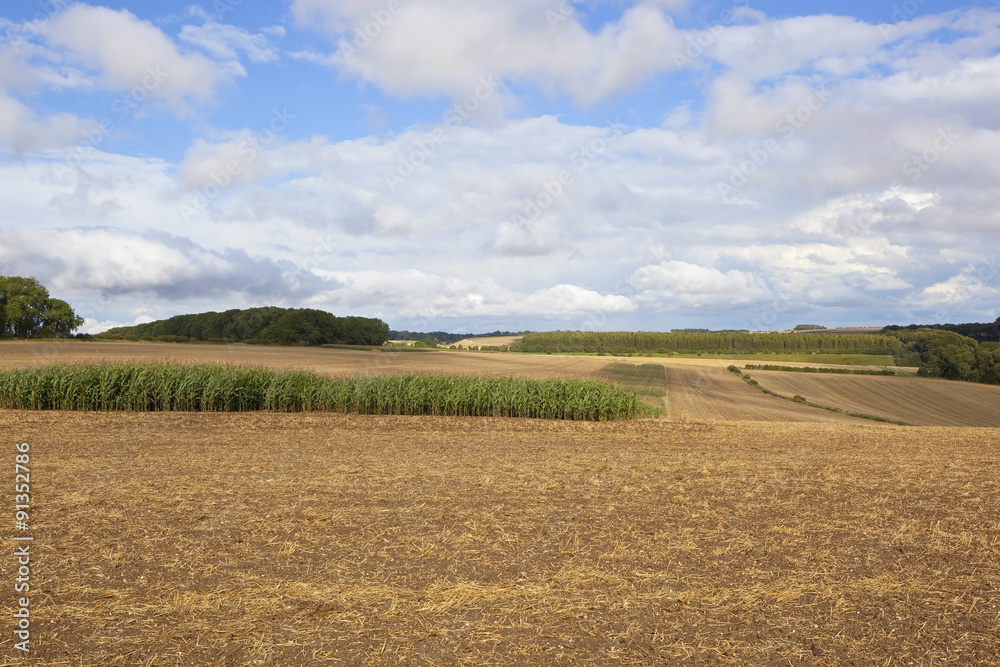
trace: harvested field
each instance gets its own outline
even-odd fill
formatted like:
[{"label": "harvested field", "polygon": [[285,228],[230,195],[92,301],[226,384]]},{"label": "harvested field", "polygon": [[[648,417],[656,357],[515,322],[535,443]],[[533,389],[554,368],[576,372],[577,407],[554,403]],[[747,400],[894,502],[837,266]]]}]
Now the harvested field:
[{"label": "harvested field", "polygon": [[485,346],[513,346],[522,341],[523,336],[495,336],[491,337],[483,337],[462,339],[453,345],[468,347],[472,346],[476,347]]},{"label": "harvested field", "polygon": [[[48,340],[44,341],[0,341],[0,368],[22,367],[69,363],[230,363],[261,366],[277,370],[297,369],[312,370],[330,376],[361,374],[439,373],[517,375],[535,378],[560,377],[582,377],[598,371],[614,360],[632,363],[660,363],[670,366],[696,366],[723,369],[735,363],[741,366],[748,362],[727,356],[686,358],[678,357],[663,358],[576,356],[465,352],[459,351],[393,352],[295,347],[281,347],[133,342],[92,342]],[[830,366],[815,360],[825,355],[797,355],[805,361],[789,362],[795,355],[750,355],[746,358],[758,363],[776,361],[789,365],[808,366]],[[863,369],[870,366],[850,366]]]},{"label": "harvested field", "polygon": [[53,341],[27,342],[0,342],[0,369],[5,368],[74,363],[227,363],[265,367],[274,370],[309,370],[329,376],[422,374],[515,375],[536,379],[555,377],[584,377],[608,364],[604,358],[523,355],[519,354],[446,351],[414,352],[410,351],[392,352],[294,347],[273,347],[238,345],[211,345],[156,343]]},{"label": "harvested field", "polygon": [[[1000,430],[807,424],[566,423],[500,419],[267,414],[121,414],[0,411],[3,441],[32,443],[32,662],[45,665],[268,664],[474,665],[483,664],[983,665],[1000,663]],[[4,657],[13,655],[11,632],[0,639]],[[11,582],[12,558],[3,558],[0,571]]]},{"label": "harvested field", "polygon": [[[312,348],[266,347],[238,345],[190,345],[159,343],[87,343],[74,341],[0,342],[0,369],[76,363],[227,363],[256,366],[277,370],[309,370],[331,377],[363,375],[435,374],[517,376],[535,379],[558,378],[585,378],[606,379],[604,369],[616,358],[606,357],[459,352],[382,352]],[[856,423],[855,419],[761,395],[724,369],[732,361],[712,359],[676,359],[618,358],[622,363],[663,363],[667,372],[666,408],[664,418],[672,420],[733,420]]]},{"label": "harvested field", "polygon": [[[724,369],[733,361],[720,359],[665,359],[460,352],[385,352],[336,349],[154,343],[54,341],[12,342],[0,342],[0,369],[75,363],[227,363],[279,370],[308,370],[332,377],[415,374],[518,376],[535,379],[558,378],[607,379],[604,370],[612,361],[640,364],[657,363],[665,365],[667,376],[664,418],[671,420],[731,420],[857,423],[858,419],[788,402],[759,393]],[[915,424],[964,426],[1000,426],[996,387],[924,379],[802,375],[753,371],[753,377],[769,377],[765,387],[785,396],[802,395],[812,402]],[[930,394],[908,398],[897,388],[917,386]],[[839,390],[834,379],[858,382],[857,389]],[[878,382],[921,382],[917,385],[886,384],[884,389]],[[822,400],[826,387],[833,387],[830,401]],[[789,382],[818,383],[796,389]]]},{"label": "harvested field", "polygon": [[801,395],[810,402],[851,412],[863,413],[918,425],[989,427],[1000,427],[1000,387],[995,386],[928,378],[907,378],[789,373],[777,371],[747,371],[763,387],[785,396]]}]

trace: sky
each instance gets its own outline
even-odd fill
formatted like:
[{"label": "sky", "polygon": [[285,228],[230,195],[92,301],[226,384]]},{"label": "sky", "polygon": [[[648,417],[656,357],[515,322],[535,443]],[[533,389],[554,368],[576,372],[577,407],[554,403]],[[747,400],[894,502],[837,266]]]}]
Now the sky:
[{"label": "sky", "polygon": [[0,275],[34,276],[88,320],[81,331],[92,333],[179,314],[273,305],[381,318],[393,328],[417,331],[781,329],[804,323],[838,326],[994,321],[1000,307],[1000,3],[931,0],[712,2],[685,0],[220,0],[190,5],[160,0],[112,4],[6,0],[0,14]]}]

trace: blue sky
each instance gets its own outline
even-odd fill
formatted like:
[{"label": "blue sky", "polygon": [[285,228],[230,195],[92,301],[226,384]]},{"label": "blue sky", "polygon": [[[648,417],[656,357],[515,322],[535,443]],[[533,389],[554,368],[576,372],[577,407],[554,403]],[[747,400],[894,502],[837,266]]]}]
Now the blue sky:
[{"label": "blue sky", "polygon": [[263,4],[224,0],[195,6],[156,1],[114,4],[6,2],[0,16],[0,275],[35,275],[88,319],[87,332],[184,313],[275,304],[381,317],[394,328],[414,330],[780,328],[803,322],[840,325],[993,320],[1000,312],[1000,116],[1000,4],[985,2],[753,2],[494,0],[298,0]]}]

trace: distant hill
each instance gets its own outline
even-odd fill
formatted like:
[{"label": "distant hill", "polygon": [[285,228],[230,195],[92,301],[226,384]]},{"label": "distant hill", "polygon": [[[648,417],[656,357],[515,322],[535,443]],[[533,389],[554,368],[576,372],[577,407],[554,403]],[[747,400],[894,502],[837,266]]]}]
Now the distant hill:
[{"label": "distant hill", "polygon": [[127,327],[117,327],[93,337],[98,340],[146,340],[170,342],[202,342],[317,346],[327,344],[381,345],[389,339],[389,326],[378,319],[359,317],[338,317],[328,312],[312,309],[289,309],[274,307],[263,307],[243,310],[237,309],[225,311],[176,316],[168,319]]}]

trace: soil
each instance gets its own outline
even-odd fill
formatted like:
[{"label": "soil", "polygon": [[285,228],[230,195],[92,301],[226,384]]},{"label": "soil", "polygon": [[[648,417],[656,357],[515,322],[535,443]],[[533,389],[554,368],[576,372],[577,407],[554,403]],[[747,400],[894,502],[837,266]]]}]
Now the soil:
[{"label": "soil", "polygon": [[[318,414],[122,414],[0,411],[0,430],[12,465],[15,441],[31,444],[31,663],[49,665],[383,665],[608,665],[907,665],[1000,663],[1000,430],[833,424],[631,422],[594,424],[530,420],[382,417]],[[9,554],[0,560],[6,610],[14,608],[12,585],[16,564]],[[20,664],[10,630],[0,635],[1,664]]]}]

